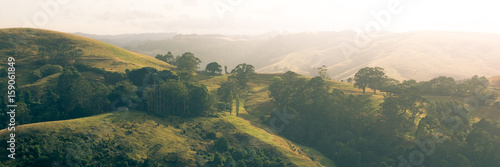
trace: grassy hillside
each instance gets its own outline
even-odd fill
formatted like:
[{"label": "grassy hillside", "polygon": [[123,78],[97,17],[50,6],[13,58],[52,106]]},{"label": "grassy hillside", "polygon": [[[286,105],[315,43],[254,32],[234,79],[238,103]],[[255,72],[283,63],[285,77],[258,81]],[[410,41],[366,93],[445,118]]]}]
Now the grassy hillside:
[{"label": "grassy hillside", "polygon": [[146,55],[128,51],[124,49],[96,40],[71,34],[48,30],[25,28],[9,28],[7,29],[0,29],[0,58],[6,59],[8,51],[16,50],[18,52],[15,56],[18,69],[18,74],[21,79],[28,73],[44,64],[39,63],[42,58],[39,50],[45,47],[52,47],[60,45],[66,45],[75,46],[75,49],[79,49],[83,51],[82,55],[78,57],[72,57],[73,61],[80,63],[103,69],[107,71],[114,71],[123,72],[127,69],[135,69],[145,67],[153,67],[161,70],[175,68],[173,66]]},{"label": "grassy hillside", "polygon": [[[269,94],[268,88],[275,76],[280,76],[283,74],[257,74],[256,79],[249,82],[249,84],[252,89],[244,92],[240,99],[242,105],[240,105],[239,117],[231,116],[227,114],[222,115],[237,128],[242,130],[263,141],[278,148],[282,152],[289,157],[295,157],[290,160],[301,166],[310,166],[305,163],[300,163],[308,156],[316,160],[320,161],[322,165],[329,166],[335,166],[334,162],[324,156],[319,152],[312,148],[311,148],[297,144],[280,137],[278,133],[262,122],[261,117],[269,116],[272,111],[276,106],[271,102],[271,98],[267,95]],[[201,75],[197,75],[198,79],[200,79],[200,83],[205,84],[210,91],[215,93],[220,84],[221,84],[227,80],[227,75],[211,77]],[[352,84],[336,82],[337,81],[327,81],[332,87],[339,86],[343,91],[350,92],[354,94],[360,94],[362,92],[352,87]]]},{"label": "grassy hillside", "polygon": [[[255,118],[254,119],[267,114],[271,111],[274,106],[269,95],[268,89],[271,84],[274,77],[283,75],[280,73],[271,73],[267,74],[257,74],[256,79],[249,82],[249,84],[252,89],[244,93],[242,100],[244,104],[241,112],[245,118],[245,114],[249,114],[246,112],[251,112],[253,116],[246,119]],[[379,92],[376,94],[372,94],[373,90],[369,88],[366,88],[366,94],[362,94],[362,90],[354,87],[354,85],[350,83],[344,82],[340,82],[332,80],[325,80],[331,89],[338,89],[348,94],[358,95],[362,95],[367,97],[371,99],[374,107],[377,108],[379,104],[383,102],[383,93]],[[205,84],[210,91],[215,92],[223,82],[227,81],[227,75],[211,77],[203,75],[199,75],[197,76],[200,81],[200,83]],[[311,79],[313,77],[305,76],[300,76],[307,79]]]},{"label": "grassy hillside", "polygon": [[[65,150],[82,151],[74,152],[59,160],[64,164],[69,158],[92,159],[99,155],[98,147],[104,143],[112,143],[116,146],[123,147],[126,152],[125,157],[141,162],[149,158],[164,165],[178,161],[191,166],[202,165],[213,159],[210,153],[214,152],[214,146],[215,138],[208,138],[206,134],[212,132],[216,134],[216,138],[224,137],[228,139],[231,147],[238,148],[252,147],[261,150],[266,150],[270,152],[275,152],[273,156],[281,158],[287,163],[292,163],[299,166],[333,166],[333,163],[329,161],[318,153],[312,154],[306,151],[300,153],[290,147],[299,148],[291,142],[253,126],[247,121],[236,117],[223,114],[217,117],[185,119],[177,117],[170,117],[163,119],[156,118],[143,113],[130,111],[132,112],[117,112],[70,120],[38,123],[23,125],[16,127],[16,136],[25,140],[18,143],[24,146],[19,146],[17,155],[27,154],[32,155],[21,147],[36,143],[27,143],[28,139],[36,137],[45,152],[55,151],[48,148],[57,143],[64,147],[57,149]],[[69,137],[76,137],[78,142],[72,144],[68,141],[60,140]],[[1,162],[8,165],[14,165],[15,161],[6,161]],[[0,136],[7,136],[5,129],[0,131]],[[41,139],[56,140],[56,141],[45,142]]]},{"label": "grassy hillside", "polygon": [[[141,112],[116,112],[83,118],[68,120],[36,123],[16,126],[16,134],[18,142],[16,155],[21,160],[9,161],[5,158],[0,160],[4,164],[11,165],[31,163],[43,164],[55,160],[59,164],[99,165],[99,163],[106,164],[127,163],[131,165],[152,162],[156,164],[177,164],[188,166],[202,165],[214,159],[216,140],[224,137],[228,139],[231,147],[235,149],[245,149],[249,147],[273,159],[280,158],[288,165],[307,166],[336,166],[333,162],[313,149],[297,145],[268,131],[262,129],[251,122],[233,115],[222,114],[216,117],[208,117],[187,119],[176,117],[170,117],[162,119],[147,115]],[[153,67],[160,70],[175,68],[168,64],[150,57],[122,49],[103,42],[75,35],[46,30],[13,28],[0,30],[0,50],[4,58],[8,57],[7,51],[16,50],[16,63],[19,86],[40,89],[47,87],[55,87],[61,73],[55,73],[34,81],[27,80],[27,74],[41,66],[44,62],[51,64],[55,61],[41,61],[45,58],[40,55],[40,49],[64,44],[71,45],[84,52],[81,56],[72,58],[77,62],[110,71],[122,72],[128,69],[134,69],[144,67]],[[220,83],[226,80],[227,76],[212,77],[199,75],[211,81],[204,83],[212,90],[218,88]],[[91,71],[80,72],[86,78],[93,80],[102,81],[102,76]],[[0,135],[6,136],[7,130],[0,130]],[[253,100],[241,98],[243,102]],[[246,111],[243,104],[242,111]],[[44,151],[35,151],[40,149]]]},{"label": "grassy hillside", "polygon": [[[301,150],[295,149],[295,154],[299,152],[305,152],[314,155],[319,155],[314,158],[319,158],[322,164],[333,164],[333,162],[326,158],[322,158],[322,154],[318,152],[314,149],[299,145],[295,143],[285,140],[278,136],[281,134],[274,130],[265,122],[263,120],[268,119],[272,114],[273,109],[276,107],[271,101],[268,88],[275,76],[280,76],[283,74],[257,74],[256,78],[249,83],[251,89],[242,93],[240,96],[241,104],[240,106],[239,117],[229,116],[225,115],[224,117],[234,124],[238,129],[246,129],[246,126],[241,126],[234,122],[234,120],[244,120],[255,127],[260,127],[259,131],[265,131],[267,135],[252,135],[255,136],[260,136],[265,139],[262,141],[268,141],[271,145],[275,145],[279,148],[287,150],[294,150],[294,148],[300,148]],[[201,79],[200,83],[206,84],[208,89],[215,93],[220,84],[221,84],[227,80],[227,75],[223,76],[209,77],[201,75],[198,75],[198,79]],[[347,94],[362,95],[362,90],[353,87],[353,84],[342,82],[327,80],[327,82],[331,89],[339,89]],[[374,108],[378,108],[379,104],[383,102],[382,92],[375,95],[371,93],[367,93],[362,96],[366,96],[370,98]],[[246,130],[249,134],[253,134],[257,132],[251,130]],[[267,138],[270,138],[267,134],[271,135],[273,140]],[[309,79],[312,77],[300,76]],[[367,92],[371,92],[371,89],[367,89]]]}]

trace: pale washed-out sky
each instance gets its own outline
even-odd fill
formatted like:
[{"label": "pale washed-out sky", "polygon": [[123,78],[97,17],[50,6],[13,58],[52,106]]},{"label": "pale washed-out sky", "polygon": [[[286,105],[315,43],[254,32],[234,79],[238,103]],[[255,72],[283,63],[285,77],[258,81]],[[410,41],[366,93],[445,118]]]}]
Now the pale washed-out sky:
[{"label": "pale washed-out sky", "polygon": [[[335,31],[348,30],[358,26],[362,29],[375,22],[380,26],[380,30],[398,32],[425,30],[485,32],[500,33],[500,17],[499,2],[483,0],[469,1],[445,0],[303,0],[148,0],[139,1],[119,0],[41,0],[37,1],[29,0],[0,0],[0,28],[23,27],[33,27],[66,32],[80,32],[103,35],[111,34],[163,32],[173,32],[187,34],[195,33],[202,34],[260,34],[272,31],[289,32]],[[389,13],[389,18],[383,15],[384,23],[378,22],[373,13],[383,13],[388,12],[391,5],[398,11],[394,13]]]}]

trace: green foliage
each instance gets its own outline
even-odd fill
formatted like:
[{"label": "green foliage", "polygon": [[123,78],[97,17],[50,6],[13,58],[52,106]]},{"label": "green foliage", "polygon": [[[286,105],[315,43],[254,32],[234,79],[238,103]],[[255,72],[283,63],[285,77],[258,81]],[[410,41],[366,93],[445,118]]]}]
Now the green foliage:
[{"label": "green foliage", "polygon": [[101,83],[87,80],[80,74],[76,68],[72,67],[63,68],[64,70],[58,81],[58,92],[66,92],[61,95],[61,100],[60,104],[63,109],[63,112],[67,118],[73,118],[92,115],[104,112],[108,110],[110,102],[107,98],[109,91],[107,87]]},{"label": "green foliage", "polygon": [[323,67],[318,67],[318,75],[323,79],[329,79],[328,74],[328,69],[326,65],[321,66]]},{"label": "green foliage", "polygon": [[114,85],[119,82],[121,82],[127,80],[127,78],[124,73],[114,72],[109,72],[104,75],[104,83],[108,84],[109,85]]},{"label": "green foliage", "polygon": [[221,64],[220,66],[217,62],[213,62],[208,64],[207,65],[205,69],[206,72],[212,75],[222,74],[220,73],[222,73]]},{"label": "green foliage", "polygon": [[188,84],[187,87],[189,91],[188,111],[190,116],[204,116],[209,114],[210,108],[212,104],[210,97],[211,96],[209,91],[208,90],[205,85],[200,85]]},{"label": "green foliage", "polygon": [[349,77],[347,80],[348,83],[352,83],[353,79],[352,77]]},{"label": "green foliage", "polygon": [[229,146],[229,141],[226,139],[228,138],[222,137],[216,142],[215,146],[217,150],[217,151],[221,152],[225,152],[229,150],[230,144]]},{"label": "green foliage", "polygon": [[[127,153],[131,151],[131,147],[124,143],[119,141],[103,140],[99,142],[94,141],[91,136],[80,133],[76,133],[72,135],[61,135],[39,134],[30,130],[27,134],[25,131],[22,135],[16,136],[18,141],[16,144],[16,164],[19,166],[55,166],[56,164],[60,165],[77,166],[100,166],[112,164],[119,166],[124,166],[129,165],[133,166],[142,165],[142,162],[138,161],[127,155]],[[2,160],[6,160],[6,156],[2,156]]]},{"label": "green foliage", "polygon": [[28,106],[25,102],[21,101],[22,102],[17,102],[16,114],[21,116],[15,118],[18,124],[24,124],[31,123],[31,122],[33,118],[31,112],[31,111],[28,107]]},{"label": "green foliage", "polygon": [[42,72],[41,74],[40,70],[35,70],[31,71],[28,75],[28,79],[31,81],[35,81],[42,78]]},{"label": "green foliage", "polygon": [[53,65],[47,64],[35,70],[31,71],[28,75],[28,79],[31,81],[35,81],[44,77],[57,73],[62,72],[62,68],[63,69],[60,65]]},{"label": "green foliage", "polygon": [[51,75],[57,73],[62,72],[63,68],[62,66],[58,65],[53,65],[47,64],[43,66],[38,69],[41,73],[43,77]]},{"label": "green foliage", "polygon": [[239,116],[240,102],[239,94],[237,92],[236,95],[236,100],[235,98],[236,104],[236,116]]},{"label": "green foliage", "polygon": [[238,86],[236,82],[233,78],[228,78],[228,80],[221,85],[217,90],[217,96],[219,97],[219,101],[224,102],[227,110],[228,108],[230,112],[230,114],[232,114],[233,106],[236,95],[237,94],[239,90]]},{"label": "green foliage", "polygon": [[150,112],[154,115],[164,117],[168,115],[176,115],[178,116],[186,114],[186,103],[188,100],[188,91],[185,85],[181,82],[177,80],[169,80],[157,86],[150,88],[147,92],[146,100],[147,108],[148,112]]},{"label": "green foliage", "polygon": [[[360,117],[370,110],[368,99],[361,96],[346,95],[339,90],[331,90],[321,77],[315,77],[308,81],[304,79],[297,78],[293,72],[287,73],[282,77],[275,77],[269,88],[270,92],[269,95],[277,105],[279,105],[280,112],[287,116],[289,123],[282,131],[283,135],[296,142],[310,146],[317,149],[327,156],[335,160],[336,164],[346,164],[355,165],[361,163],[360,152],[354,149],[352,145],[346,146],[342,143],[355,140],[353,135],[361,135],[366,127],[366,123],[371,122],[369,117]],[[275,126],[283,123],[269,122]],[[333,147],[336,142],[343,147]]]},{"label": "green foliage", "polygon": [[231,74],[233,74],[237,81],[239,86],[243,88],[245,88],[249,85],[247,85],[248,81],[254,77],[256,73],[255,74],[255,70],[254,66],[244,63],[236,66],[231,72]]},{"label": "green foliage", "polygon": [[385,75],[385,72],[383,68],[379,67],[364,67],[357,72],[354,77],[355,82],[354,86],[363,89],[363,93],[365,93],[366,86],[367,87],[371,88],[374,90],[374,94],[376,94],[376,90],[379,89],[383,88],[385,82],[387,78]]},{"label": "green foliage", "polygon": [[230,107],[227,103],[221,102],[217,102],[216,107],[218,111],[219,112],[227,110],[231,109],[230,108]]},{"label": "green foliage", "polygon": [[[484,77],[479,77],[476,75],[471,78],[463,80],[458,82],[453,79],[454,78],[442,76],[432,79],[429,81],[423,81],[418,83],[419,88],[422,93],[428,95],[454,96],[484,96],[487,98],[493,98],[491,92],[488,92],[489,81]],[[480,99],[483,103],[487,99]]]},{"label": "green foliage", "polygon": [[[275,129],[284,136],[296,142],[315,148],[336,162],[340,166],[396,166],[401,165],[398,156],[408,157],[410,152],[420,148],[419,144],[412,144],[412,141],[433,141],[435,147],[433,155],[425,156],[424,166],[490,166],[498,163],[495,157],[500,156],[496,146],[499,141],[494,135],[500,135],[500,126],[483,120],[471,126],[469,111],[461,103],[443,101],[429,102],[420,95],[427,93],[421,91],[422,85],[413,80],[401,82],[378,74],[379,78],[385,78],[381,87],[373,86],[370,87],[386,91],[384,102],[379,105],[380,110],[376,110],[369,105],[370,101],[362,96],[345,95],[342,91],[328,88],[319,76],[308,81],[295,77],[289,73],[279,77],[275,77],[269,87],[271,100],[281,108],[282,115],[287,116],[288,123],[284,121],[276,123],[268,120],[271,125],[277,126],[281,124],[286,125],[283,130]],[[441,89],[440,95],[455,89],[453,79],[447,78],[441,78],[432,81],[437,89]],[[482,89],[486,82],[476,77],[461,83],[474,83],[479,92],[487,93]],[[359,75],[369,73],[370,68],[365,68],[358,72],[357,83],[359,87],[368,87],[372,82],[366,82],[364,86],[359,79],[364,79]],[[444,143],[435,140],[436,135],[446,136]]]},{"label": "green foliage", "polygon": [[272,83],[269,87],[270,93],[269,92],[269,97],[271,97],[273,102],[280,106],[286,105],[290,103],[291,101],[292,95],[295,91],[299,91],[297,89],[304,85],[306,81],[303,79],[298,80],[297,76],[299,75],[294,72],[290,71],[288,71],[281,77],[277,76],[273,78],[273,82]]},{"label": "green foliage", "polygon": [[76,68],[79,72],[93,72],[98,74],[105,75],[110,72],[104,70],[103,68],[98,68],[87,64],[79,63],[75,63],[71,65]]},{"label": "green foliage", "polygon": [[58,43],[52,45],[45,43],[42,48],[41,46],[38,51],[41,58],[44,58],[50,62],[63,66],[67,66],[76,62],[78,58],[79,58],[84,54],[83,50],[75,48],[77,47],[73,45],[72,45],[68,42],[69,43],[63,42],[56,42]]},{"label": "green foliage", "polygon": [[231,166],[237,166],[268,167],[275,167],[294,166],[290,164],[288,166],[280,157],[282,156],[280,152],[270,149],[258,147],[250,146],[239,146],[238,148],[232,147],[228,139],[224,137],[215,142],[214,148],[216,152],[214,156],[213,160],[207,163],[208,166],[216,166],[220,165]]},{"label": "green foliage", "polygon": [[113,105],[114,102],[114,105],[115,109],[119,107],[129,107],[130,104],[136,104],[139,102],[137,101],[138,97],[137,94],[136,96],[137,86],[133,85],[130,81],[126,80],[127,81],[122,81],[114,85],[114,87],[111,91],[111,92],[108,96],[108,98]]},{"label": "green foliage", "polygon": [[216,153],[212,162],[211,163],[212,166],[216,166],[223,165],[225,163],[225,159],[220,155],[222,154]]},{"label": "green foliage", "polygon": [[163,61],[169,64],[174,65],[176,64],[176,60],[172,53],[169,51],[168,53],[164,55],[158,54],[155,56],[155,58]]},{"label": "green foliage", "polygon": [[182,71],[191,72],[191,73],[196,71],[199,67],[198,66],[201,62],[201,60],[194,55],[194,54],[190,52],[185,52],[187,53],[182,54],[182,56],[176,58],[176,62],[175,65]]},{"label": "green foliage", "polygon": [[156,78],[152,77],[156,72],[159,72],[154,68],[148,67],[144,67],[144,68],[133,70],[127,73],[127,76],[128,78],[134,85],[139,86],[148,87],[146,86],[151,85],[154,83],[154,79]]},{"label": "green foliage", "polygon": [[246,167],[246,165],[244,161],[243,160],[239,160],[236,166],[241,167]]},{"label": "green foliage", "polygon": [[238,91],[237,83],[231,78],[227,78],[229,79],[225,82],[218,88],[217,93],[218,97],[220,97],[220,101],[228,103],[232,101],[233,99],[232,97],[236,91]]},{"label": "green foliage", "polygon": [[210,99],[210,94],[207,89],[204,85],[197,85],[188,83],[184,83],[178,80],[169,79],[158,86],[154,86],[148,89],[146,93],[146,97],[147,111],[157,116],[164,117],[168,115],[174,115],[178,116],[191,117],[208,115],[212,103]]}]

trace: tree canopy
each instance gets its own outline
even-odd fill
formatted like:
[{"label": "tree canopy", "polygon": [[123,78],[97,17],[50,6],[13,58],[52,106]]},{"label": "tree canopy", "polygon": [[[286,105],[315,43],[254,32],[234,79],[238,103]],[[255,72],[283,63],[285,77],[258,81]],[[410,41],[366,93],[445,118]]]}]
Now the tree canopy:
[{"label": "tree canopy", "polygon": [[254,77],[256,73],[255,70],[254,66],[249,64],[244,63],[236,66],[231,72],[237,80],[238,84],[242,87],[246,87],[249,80]]},{"label": "tree canopy", "polygon": [[154,57],[156,58],[172,65],[175,65],[176,61],[176,59],[170,51],[168,53],[164,55],[158,54]]},{"label": "tree canopy", "polygon": [[223,67],[216,62],[213,62],[208,64],[207,65],[205,69],[206,72],[212,75],[220,74],[222,73],[222,69],[220,68]]},{"label": "tree canopy", "polygon": [[354,77],[355,82],[354,86],[363,89],[363,93],[365,93],[366,86],[367,87],[371,88],[374,90],[374,94],[376,94],[376,90],[379,89],[379,90],[383,87],[386,80],[387,80],[387,76],[385,76],[385,72],[383,68],[379,67],[364,67],[357,72]]},{"label": "tree canopy", "polygon": [[176,61],[175,65],[183,71],[192,72],[197,72],[195,71],[199,68],[198,66],[201,62],[201,60],[194,55],[194,54],[190,52],[185,52],[187,53],[181,54],[183,55],[177,58],[176,57]]}]

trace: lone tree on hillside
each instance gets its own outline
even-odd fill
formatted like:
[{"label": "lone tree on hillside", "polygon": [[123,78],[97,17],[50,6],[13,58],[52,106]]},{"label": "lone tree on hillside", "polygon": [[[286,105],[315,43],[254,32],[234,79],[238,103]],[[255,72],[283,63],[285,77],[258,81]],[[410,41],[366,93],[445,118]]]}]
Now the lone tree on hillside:
[{"label": "lone tree on hillside", "polygon": [[349,77],[347,80],[348,83],[352,83],[353,79],[352,77]]},{"label": "lone tree on hillside", "polygon": [[241,88],[242,87],[246,87],[247,82],[256,74],[254,66],[244,63],[236,66],[231,72],[237,80],[237,81]]},{"label": "lone tree on hillside", "polygon": [[198,66],[201,62],[201,60],[199,58],[195,57],[193,53],[189,52],[185,52],[187,53],[181,54],[183,55],[177,58],[176,57],[176,61],[175,65],[176,65],[183,71],[191,72],[195,72],[199,67]]},{"label": "lone tree on hillside", "polygon": [[318,67],[318,72],[319,76],[323,79],[329,79],[328,76],[328,70],[326,65],[322,65],[324,66]]},{"label": "lone tree on hillside", "polygon": [[379,67],[364,67],[357,72],[354,77],[355,82],[354,86],[363,89],[363,93],[365,93],[366,86],[367,87],[374,89],[374,94],[376,94],[376,90],[382,88],[387,78],[387,76],[385,76],[385,72],[383,68]]},{"label": "lone tree on hillside", "polygon": [[208,64],[207,63],[206,69],[205,67],[206,72],[212,75],[220,74],[222,73],[221,64],[220,66],[217,62],[213,62]]}]

